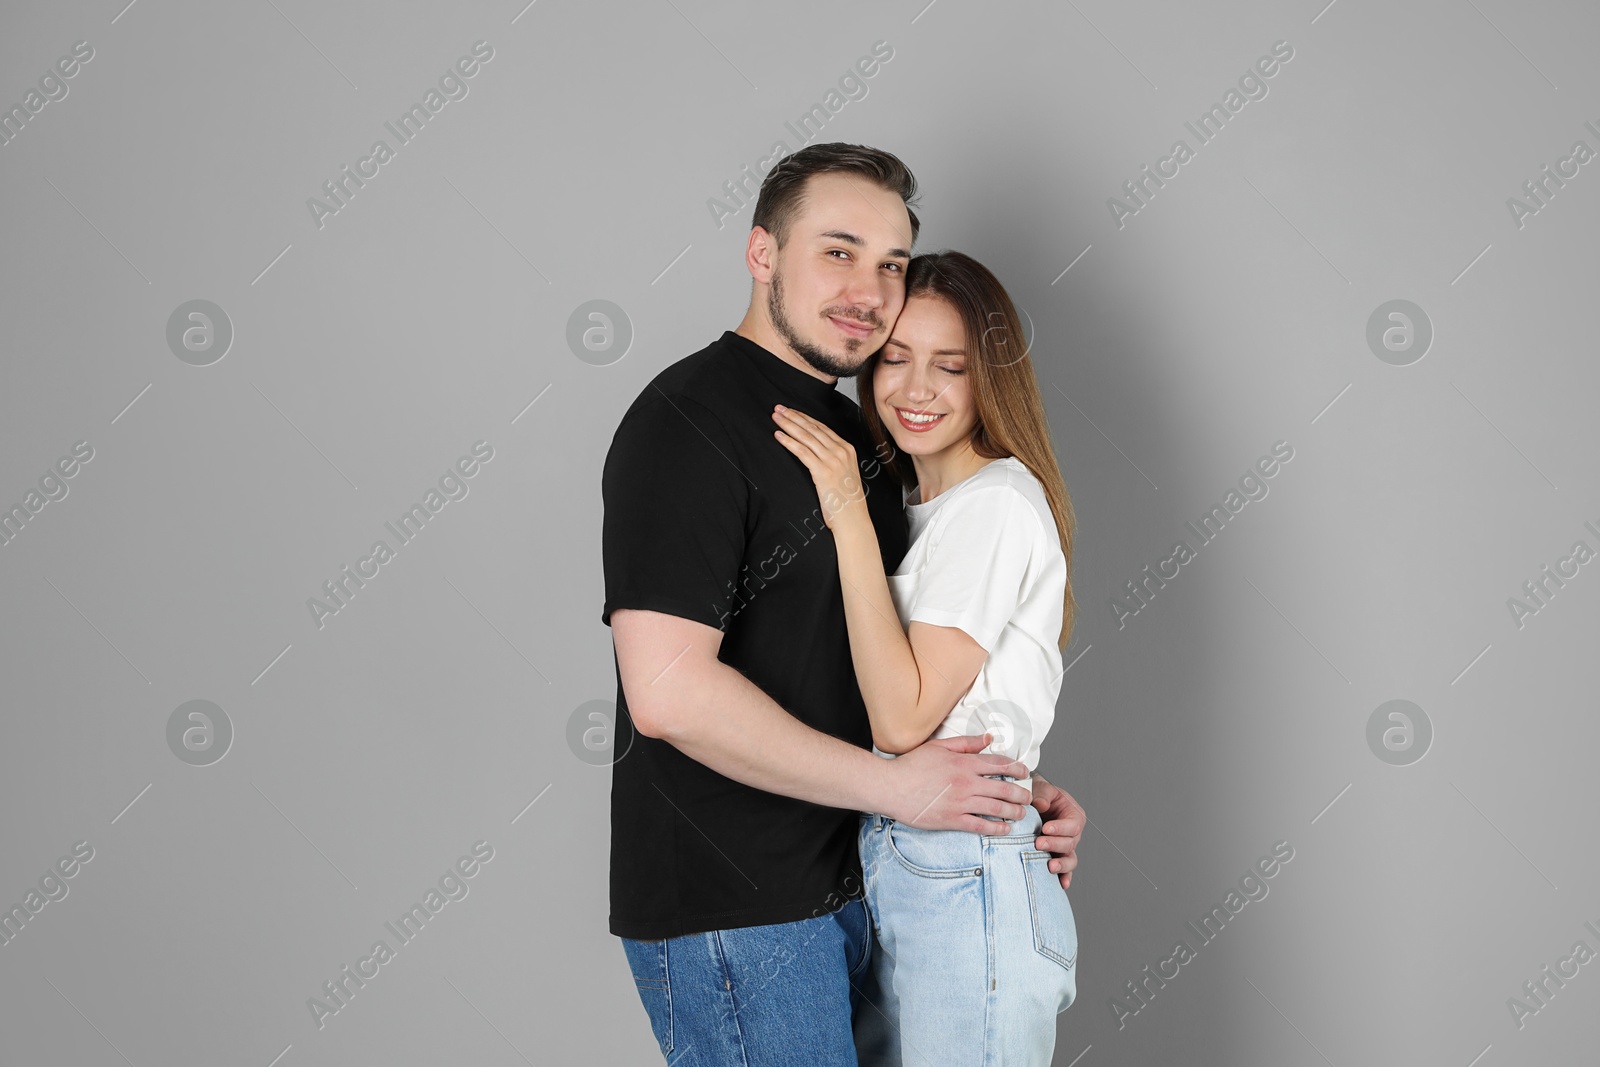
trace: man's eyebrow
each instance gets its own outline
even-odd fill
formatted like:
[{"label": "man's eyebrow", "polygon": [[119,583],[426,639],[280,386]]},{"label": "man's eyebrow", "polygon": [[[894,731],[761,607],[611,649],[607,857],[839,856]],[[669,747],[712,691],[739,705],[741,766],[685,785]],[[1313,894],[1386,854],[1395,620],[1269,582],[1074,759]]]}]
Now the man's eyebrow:
[{"label": "man's eyebrow", "polygon": [[[823,232],[820,236],[837,240],[858,247],[863,247],[866,243],[860,236],[846,231],[834,230]],[[911,258],[908,250],[897,248],[891,248],[884,254],[891,258]]]}]

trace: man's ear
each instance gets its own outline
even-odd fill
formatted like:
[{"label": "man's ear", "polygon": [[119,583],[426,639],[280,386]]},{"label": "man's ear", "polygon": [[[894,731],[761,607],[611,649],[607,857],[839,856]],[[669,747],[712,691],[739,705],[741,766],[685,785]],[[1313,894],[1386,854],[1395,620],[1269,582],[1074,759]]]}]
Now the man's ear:
[{"label": "man's ear", "polygon": [[774,273],[777,250],[777,242],[764,227],[753,226],[748,237],[746,259],[747,267],[755,281],[762,284],[769,284]]}]

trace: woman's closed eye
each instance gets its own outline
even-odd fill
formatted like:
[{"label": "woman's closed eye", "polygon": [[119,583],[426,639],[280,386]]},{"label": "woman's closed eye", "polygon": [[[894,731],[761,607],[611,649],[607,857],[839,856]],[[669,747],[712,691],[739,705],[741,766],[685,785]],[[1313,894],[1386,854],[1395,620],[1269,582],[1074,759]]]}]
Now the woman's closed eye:
[{"label": "woman's closed eye", "polygon": [[[909,361],[903,360],[896,360],[885,357],[880,359],[882,364],[888,366],[894,366],[903,365]],[[953,375],[960,375],[965,373],[964,368],[957,368],[942,366],[938,368],[947,372]]]}]

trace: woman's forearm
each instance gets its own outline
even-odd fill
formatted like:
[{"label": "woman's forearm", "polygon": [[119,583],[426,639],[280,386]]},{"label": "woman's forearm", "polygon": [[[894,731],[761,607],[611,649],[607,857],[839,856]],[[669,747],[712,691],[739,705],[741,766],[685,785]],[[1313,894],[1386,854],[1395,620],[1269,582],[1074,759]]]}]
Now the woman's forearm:
[{"label": "woman's forearm", "polygon": [[919,661],[898,617],[885,576],[880,547],[869,517],[841,523],[834,533],[851,653],[858,682],[871,722],[875,743],[882,751],[900,753],[915,747],[931,736],[944,715],[923,708],[923,685]]}]

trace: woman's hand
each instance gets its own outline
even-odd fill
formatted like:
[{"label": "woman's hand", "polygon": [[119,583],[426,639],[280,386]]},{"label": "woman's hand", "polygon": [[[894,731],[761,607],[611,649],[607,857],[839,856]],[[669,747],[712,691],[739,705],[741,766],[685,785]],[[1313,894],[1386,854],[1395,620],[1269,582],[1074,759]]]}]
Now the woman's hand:
[{"label": "woman's hand", "polygon": [[865,521],[870,527],[870,514],[866,508],[865,487],[859,471],[853,446],[824,424],[798,411],[776,404],[772,417],[781,429],[775,432],[778,441],[803,462],[811,474],[819,496],[826,525],[837,532],[844,524]]}]

